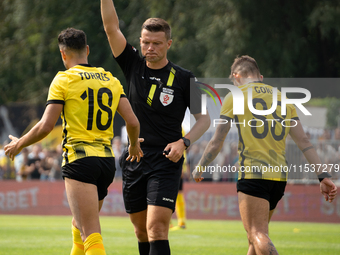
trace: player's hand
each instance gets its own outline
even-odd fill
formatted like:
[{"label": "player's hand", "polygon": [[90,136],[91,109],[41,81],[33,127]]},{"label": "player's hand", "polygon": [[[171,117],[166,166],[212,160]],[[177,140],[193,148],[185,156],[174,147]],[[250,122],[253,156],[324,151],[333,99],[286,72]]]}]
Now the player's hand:
[{"label": "player's hand", "polygon": [[203,176],[202,178],[203,171],[201,171],[201,166],[199,165],[197,165],[193,171],[192,174],[193,178],[197,183],[202,181],[204,178]]},{"label": "player's hand", "polygon": [[169,160],[176,163],[177,162],[182,158],[184,151],[186,149],[186,145],[185,147],[184,143],[183,139],[179,139],[178,141],[168,144],[164,149],[164,151],[166,151],[170,152],[167,154],[164,152],[163,153]]},{"label": "player's hand", "polygon": [[129,159],[132,163],[135,159],[138,162],[140,162],[141,157],[143,157],[143,152],[141,148],[140,147],[140,143],[144,141],[144,139],[142,138],[138,138],[138,141],[133,145],[130,144],[128,149],[129,155],[126,159],[126,161],[129,161]]},{"label": "player's hand", "polygon": [[323,195],[325,198],[325,200],[330,202],[330,203],[335,199],[337,192],[337,188],[333,182],[328,178],[324,178],[320,184],[320,191]]},{"label": "player's hand", "polygon": [[19,139],[18,138],[11,135],[9,135],[9,137],[12,141],[7,145],[4,147],[5,153],[11,160],[14,160],[14,158],[19,152],[20,154],[21,149],[18,144]]}]

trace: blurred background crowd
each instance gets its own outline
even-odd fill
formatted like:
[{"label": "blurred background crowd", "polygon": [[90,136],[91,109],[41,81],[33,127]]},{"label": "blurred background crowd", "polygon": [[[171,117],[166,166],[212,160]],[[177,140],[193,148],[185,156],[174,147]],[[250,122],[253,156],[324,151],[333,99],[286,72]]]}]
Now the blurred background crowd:
[{"label": "blurred background crowd", "polygon": [[[39,143],[26,148],[12,161],[4,154],[3,147],[7,142],[1,145],[0,154],[0,180],[7,180],[26,181],[30,180],[53,181],[62,180],[61,172],[62,154],[62,149],[61,145],[49,148]],[[332,169],[332,174],[335,181],[340,181],[340,172],[339,168],[340,160],[340,128],[328,129],[305,128],[306,132],[317,151],[321,159],[323,164],[333,164]],[[292,170],[289,174],[289,181],[297,183],[313,183],[317,181],[315,174],[310,171],[300,171],[301,167],[303,168],[308,163],[292,139],[288,136],[286,151],[287,160],[289,165],[295,166],[296,171]],[[238,167],[238,137],[237,130],[232,128],[225,142],[221,152],[211,165],[227,166],[233,166]],[[191,174],[193,168],[197,165],[206,146],[214,132],[207,132],[200,140],[189,147],[186,153],[186,165],[183,177],[185,181],[192,181]],[[122,171],[119,165],[118,160],[126,147],[127,141],[122,131],[123,137],[117,136],[112,140],[112,146],[116,159],[116,181],[122,178]],[[217,171],[213,172],[207,172],[202,175],[205,177],[204,181],[223,182],[236,182],[237,178],[237,172],[233,171]]]}]

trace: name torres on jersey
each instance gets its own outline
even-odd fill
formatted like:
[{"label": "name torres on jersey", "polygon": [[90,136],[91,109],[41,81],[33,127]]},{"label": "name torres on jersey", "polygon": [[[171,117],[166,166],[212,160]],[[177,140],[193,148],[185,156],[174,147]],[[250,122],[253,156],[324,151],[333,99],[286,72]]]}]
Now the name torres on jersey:
[{"label": "name torres on jersey", "polygon": [[94,79],[104,81],[110,81],[110,78],[106,76],[108,75],[103,73],[86,72],[81,72],[79,73],[78,73],[81,77],[82,80],[84,80],[84,78],[88,80],[90,79]]}]

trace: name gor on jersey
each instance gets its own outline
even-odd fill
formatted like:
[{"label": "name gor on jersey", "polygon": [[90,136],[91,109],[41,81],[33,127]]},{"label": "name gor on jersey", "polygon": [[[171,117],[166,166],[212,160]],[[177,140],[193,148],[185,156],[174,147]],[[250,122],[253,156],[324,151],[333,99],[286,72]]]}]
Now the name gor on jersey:
[{"label": "name gor on jersey", "polygon": [[94,79],[104,81],[110,81],[110,79],[111,78],[107,77],[107,74],[101,73],[85,72],[81,72],[79,73],[78,73],[81,77],[82,80],[84,80],[84,78],[88,80],[90,79]]}]

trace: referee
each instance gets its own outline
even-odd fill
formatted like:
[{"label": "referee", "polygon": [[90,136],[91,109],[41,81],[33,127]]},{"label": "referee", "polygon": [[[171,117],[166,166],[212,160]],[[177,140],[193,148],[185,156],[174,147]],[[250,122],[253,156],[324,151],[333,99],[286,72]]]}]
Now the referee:
[{"label": "referee", "polygon": [[6,153],[12,160],[25,147],[41,140],[51,132],[61,114],[63,122],[63,155],[62,170],[68,201],[73,217],[72,223],[73,243],[71,255],[106,255],[102,240],[99,218],[99,214],[104,198],[107,194],[109,185],[113,182],[115,171],[115,160],[111,145],[111,141],[113,137],[113,118],[117,110],[125,121],[130,140],[129,154],[128,159],[139,161],[142,154],[138,141],[139,131],[139,123],[124,93],[123,88],[119,81],[102,68],[92,67],[88,62],[89,46],[87,46],[85,33],[80,30],[69,28],[59,33],[58,42],[63,62],[67,70],[57,74],[50,85],[46,108],[41,120],[25,135],[19,139],[10,135],[12,142],[4,148]]},{"label": "referee", "polygon": [[[210,119],[208,115],[202,115],[200,105],[194,107],[189,104],[192,95],[192,103],[199,103],[201,99],[198,90],[190,89],[190,79],[195,77],[192,73],[174,64],[167,59],[167,51],[172,45],[170,26],[165,20],[158,18],[147,19],[142,26],[140,42],[142,56],[140,56],[138,50],[128,43],[119,28],[119,21],[112,0],[101,0],[101,11],[104,27],[113,55],[124,73],[128,87],[127,96],[137,117],[140,121],[141,129],[140,136],[145,141],[141,144],[144,154],[143,159],[138,163],[124,162],[123,167],[123,192],[125,207],[134,226],[139,245],[139,252],[143,255],[170,255],[170,248],[168,240],[169,223],[175,207],[182,167],[184,150],[190,146],[190,142],[196,141],[208,128],[210,124]],[[181,126],[185,112],[188,107],[195,118],[196,122],[191,131],[182,137]]]}]

